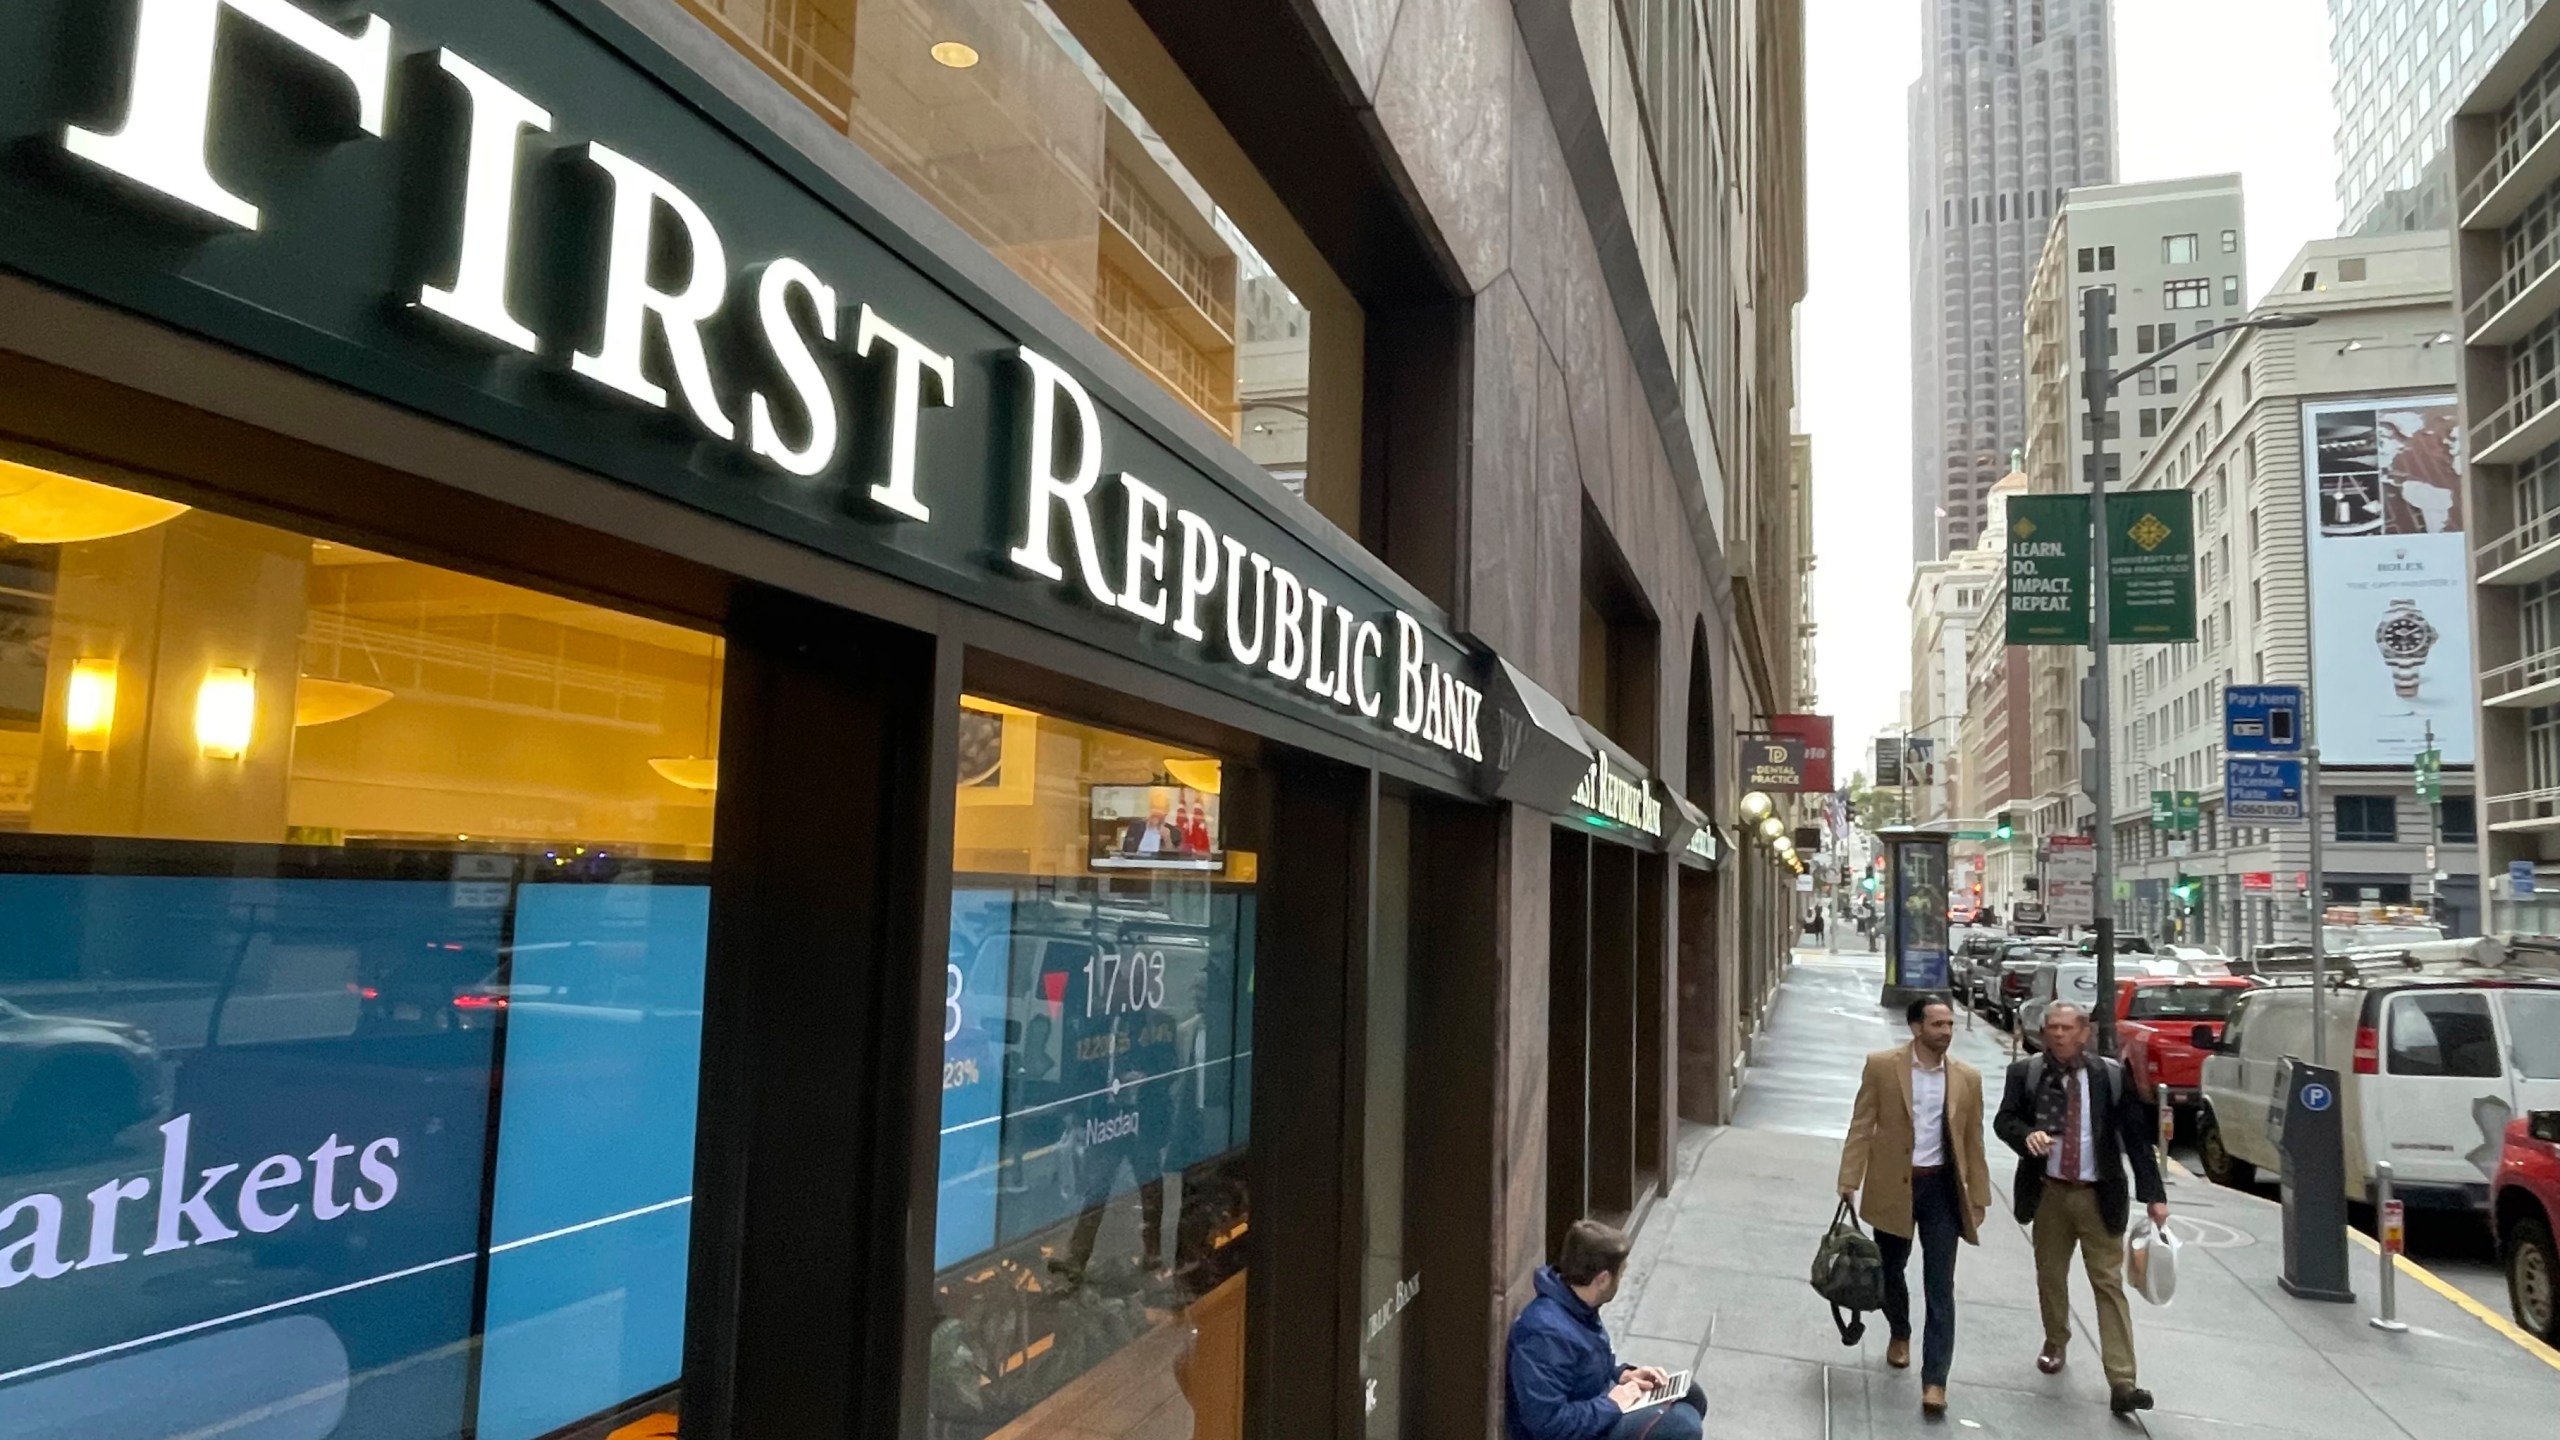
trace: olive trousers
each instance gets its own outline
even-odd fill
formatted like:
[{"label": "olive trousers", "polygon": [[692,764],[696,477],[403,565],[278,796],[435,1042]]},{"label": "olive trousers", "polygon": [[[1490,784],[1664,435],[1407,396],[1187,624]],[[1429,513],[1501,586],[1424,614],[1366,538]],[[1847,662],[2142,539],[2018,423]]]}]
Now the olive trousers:
[{"label": "olive trousers", "polygon": [[2047,1180],[2032,1225],[2032,1241],[2045,1343],[2059,1351],[2070,1340],[2069,1273],[2073,1250],[2077,1248],[2093,1290],[2104,1374],[2112,1389],[2136,1385],[2136,1367],[2130,1312],[2123,1281],[2124,1236],[2109,1232],[2102,1220],[2096,1188]]}]

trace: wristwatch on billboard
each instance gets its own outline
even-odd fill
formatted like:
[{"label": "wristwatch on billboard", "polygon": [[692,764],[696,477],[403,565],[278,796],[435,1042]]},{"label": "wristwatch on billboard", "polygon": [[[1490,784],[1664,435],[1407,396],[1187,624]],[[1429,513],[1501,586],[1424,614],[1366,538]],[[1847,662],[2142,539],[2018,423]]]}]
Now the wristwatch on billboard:
[{"label": "wristwatch on billboard", "polygon": [[2408,598],[2392,600],[2375,633],[2376,643],[2392,675],[2396,695],[2404,699],[2414,699],[2418,692],[2420,670],[2440,635],[2436,629]]}]

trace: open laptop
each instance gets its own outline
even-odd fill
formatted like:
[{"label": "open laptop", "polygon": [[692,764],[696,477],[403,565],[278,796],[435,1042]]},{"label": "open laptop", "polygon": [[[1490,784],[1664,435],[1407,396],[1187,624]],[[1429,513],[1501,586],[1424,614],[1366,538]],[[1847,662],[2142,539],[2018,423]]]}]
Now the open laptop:
[{"label": "open laptop", "polygon": [[1644,1409],[1676,1401],[1686,1395],[1692,1383],[1693,1372],[1689,1369],[1682,1369],[1669,1375],[1663,1384],[1639,1399],[1635,1409]]}]

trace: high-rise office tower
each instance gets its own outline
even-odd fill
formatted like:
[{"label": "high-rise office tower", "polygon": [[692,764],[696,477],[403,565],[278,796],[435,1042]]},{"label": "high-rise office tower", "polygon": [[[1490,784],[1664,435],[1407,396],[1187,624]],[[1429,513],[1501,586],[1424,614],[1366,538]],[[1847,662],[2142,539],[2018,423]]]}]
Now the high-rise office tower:
[{"label": "high-rise office tower", "polygon": [[2543,0],[2329,0],[2341,235],[2452,228],[2455,219],[2444,151],[2448,120],[2458,99],[2472,88]]},{"label": "high-rise office tower", "polygon": [[1924,62],[1909,92],[1912,299],[1914,554],[1928,559],[1971,545],[1983,526],[1987,491],[2008,470],[2009,451],[2025,442],[2023,318],[2027,286],[2054,214],[2068,189],[2115,179],[2110,0],[1924,0]]}]

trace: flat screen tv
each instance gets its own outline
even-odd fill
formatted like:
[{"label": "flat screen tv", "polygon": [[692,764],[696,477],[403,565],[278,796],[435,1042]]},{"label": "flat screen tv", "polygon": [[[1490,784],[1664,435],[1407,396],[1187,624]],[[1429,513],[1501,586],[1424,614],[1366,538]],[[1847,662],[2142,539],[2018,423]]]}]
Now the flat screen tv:
[{"label": "flat screen tv", "polygon": [[1089,786],[1088,866],[1095,870],[1219,872],[1225,867],[1217,796],[1178,784],[1109,784]]}]

